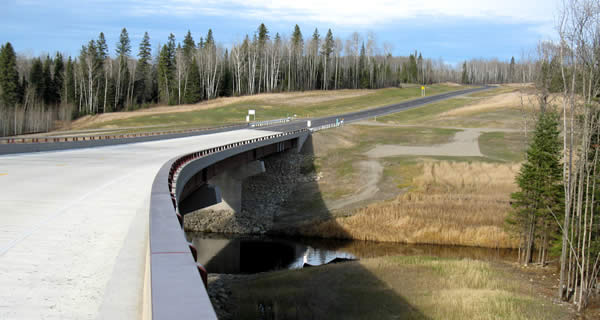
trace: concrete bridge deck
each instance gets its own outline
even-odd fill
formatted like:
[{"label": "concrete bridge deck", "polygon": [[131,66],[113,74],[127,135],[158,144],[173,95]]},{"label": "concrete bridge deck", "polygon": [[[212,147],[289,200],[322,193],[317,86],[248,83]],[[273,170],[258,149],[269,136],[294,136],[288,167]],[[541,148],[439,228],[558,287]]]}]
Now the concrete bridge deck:
[{"label": "concrete bridge deck", "polygon": [[141,294],[144,284],[144,271],[148,226],[148,200],[153,180],[160,167],[173,156],[247,139],[267,136],[274,132],[262,130],[240,130],[193,137],[88,149],[0,156],[0,319],[91,319],[95,318],[128,319],[138,318],[144,312]]}]

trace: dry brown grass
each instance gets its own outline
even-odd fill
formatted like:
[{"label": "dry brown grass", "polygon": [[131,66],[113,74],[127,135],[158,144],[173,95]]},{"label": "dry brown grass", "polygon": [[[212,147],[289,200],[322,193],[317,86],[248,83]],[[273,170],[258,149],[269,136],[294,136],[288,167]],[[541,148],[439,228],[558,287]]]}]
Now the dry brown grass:
[{"label": "dry brown grass", "polygon": [[[511,92],[493,96],[476,102],[472,104],[445,112],[440,115],[441,117],[448,116],[456,116],[460,115],[471,114],[493,110],[503,108],[519,108],[521,104],[521,100],[522,94],[519,92]],[[525,102],[533,97],[529,95],[525,95],[523,98]]]},{"label": "dry brown grass", "polygon": [[458,87],[463,85],[457,83],[451,82],[442,82],[444,83],[440,83],[440,84],[452,87]]},{"label": "dry brown grass", "polygon": [[510,193],[517,189],[513,181],[520,165],[437,161],[423,163],[423,174],[413,180],[416,190],[398,196],[394,201],[376,204],[360,209],[351,216],[337,218],[302,228],[301,233],[305,235],[394,242],[472,246],[496,248],[517,248],[517,241],[509,236],[503,227],[504,219],[510,208],[509,201]]},{"label": "dry brown grass", "polygon": [[321,90],[314,91],[291,93],[283,93],[262,95],[261,100],[271,104],[280,104],[292,106],[304,106],[319,103],[331,101],[339,99],[353,98],[363,96],[374,92],[377,90],[355,90],[343,89],[345,90],[329,91],[319,91]]},{"label": "dry brown grass", "polygon": [[[519,90],[507,92],[503,92],[504,90],[500,88],[500,94],[494,95],[464,106],[465,107],[456,108],[440,114],[440,117],[450,117],[470,115],[500,110],[521,109],[523,104],[525,105],[525,109],[531,112],[539,109],[539,97],[525,87],[524,87]],[[553,94],[548,97],[547,102],[551,105],[555,106],[558,112],[562,112],[563,102],[563,97],[559,94]],[[505,89],[514,88],[509,86]],[[582,101],[577,102],[582,103]]]}]

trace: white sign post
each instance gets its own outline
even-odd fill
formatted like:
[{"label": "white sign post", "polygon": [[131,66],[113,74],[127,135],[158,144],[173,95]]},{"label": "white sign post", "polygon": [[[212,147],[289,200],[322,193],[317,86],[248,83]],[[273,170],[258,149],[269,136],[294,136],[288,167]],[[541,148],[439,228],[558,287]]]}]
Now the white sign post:
[{"label": "white sign post", "polygon": [[246,117],[246,122],[249,122],[250,121],[250,117],[248,114]]},{"label": "white sign post", "polygon": [[251,115],[253,115],[254,122],[256,119],[256,111],[252,109],[249,109],[248,112],[249,117]]}]

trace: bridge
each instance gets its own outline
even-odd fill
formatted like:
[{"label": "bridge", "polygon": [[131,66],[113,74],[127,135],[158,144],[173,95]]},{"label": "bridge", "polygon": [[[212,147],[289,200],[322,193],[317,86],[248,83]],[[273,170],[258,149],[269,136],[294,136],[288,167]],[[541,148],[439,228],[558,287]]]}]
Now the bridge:
[{"label": "bridge", "polygon": [[[205,131],[173,133],[166,135],[64,142],[0,143],[0,247],[0,319],[70,318],[147,319],[216,319],[193,256],[195,249],[187,243],[182,228],[182,222],[186,213],[211,205],[227,205],[235,211],[240,194],[235,182],[218,179],[227,172],[230,176],[251,174],[261,170],[260,159],[267,155],[292,149],[298,150],[311,132],[304,121],[284,121],[255,128],[240,126]],[[488,88],[484,87],[452,92],[373,109],[331,117],[312,119],[312,127],[329,126],[342,117],[346,123],[399,111]]]}]

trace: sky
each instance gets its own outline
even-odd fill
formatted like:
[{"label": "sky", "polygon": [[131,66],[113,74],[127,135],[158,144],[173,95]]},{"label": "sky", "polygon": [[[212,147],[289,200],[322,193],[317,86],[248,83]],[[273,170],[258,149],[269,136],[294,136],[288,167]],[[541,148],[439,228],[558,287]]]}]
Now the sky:
[{"label": "sky", "polygon": [[309,38],[317,27],[322,37],[330,27],[334,35],[345,41],[354,31],[366,38],[368,33],[374,34],[380,48],[386,42],[394,55],[405,56],[418,49],[426,58],[441,59],[453,65],[470,58],[496,58],[507,61],[513,56],[518,60],[524,53],[531,52],[539,41],[556,38],[554,26],[560,0],[367,0],[290,0],[42,0],[0,0],[0,43],[11,42],[17,52],[26,55],[37,55],[59,51],[68,55],[78,55],[81,46],[104,32],[112,55],[122,27],[128,28],[134,54],[145,31],[150,34],[154,54],[158,45],[166,42],[169,33],[173,33],[180,42],[189,29],[197,42],[211,28],[217,42],[227,47],[254,33],[260,23],[265,23],[271,35],[290,36],[295,24],[299,25],[305,39]]}]

